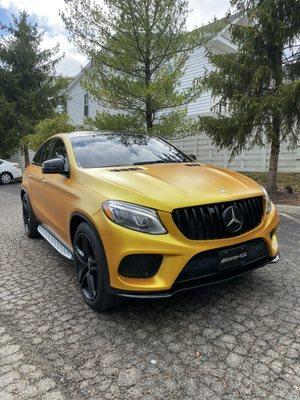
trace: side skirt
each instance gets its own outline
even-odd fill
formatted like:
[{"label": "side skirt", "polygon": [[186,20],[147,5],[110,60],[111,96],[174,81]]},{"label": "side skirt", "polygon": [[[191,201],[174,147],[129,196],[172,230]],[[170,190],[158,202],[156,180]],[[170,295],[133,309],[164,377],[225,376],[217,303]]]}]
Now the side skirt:
[{"label": "side skirt", "polygon": [[73,253],[69,246],[64,243],[61,239],[50,230],[46,225],[42,224],[43,225],[39,225],[37,229],[41,236],[64,257],[70,260],[73,260]]}]

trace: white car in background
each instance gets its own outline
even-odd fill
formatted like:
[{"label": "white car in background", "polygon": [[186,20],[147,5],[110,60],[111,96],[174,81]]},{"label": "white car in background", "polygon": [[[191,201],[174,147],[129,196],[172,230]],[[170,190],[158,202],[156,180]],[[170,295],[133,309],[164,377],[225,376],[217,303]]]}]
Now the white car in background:
[{"label": "white car in background", "polygon": [[0,184],[8,184],[12,182],[13,180],[22,178],[22,172],[18,163],[11,162],[1,159],[0,160]]}]

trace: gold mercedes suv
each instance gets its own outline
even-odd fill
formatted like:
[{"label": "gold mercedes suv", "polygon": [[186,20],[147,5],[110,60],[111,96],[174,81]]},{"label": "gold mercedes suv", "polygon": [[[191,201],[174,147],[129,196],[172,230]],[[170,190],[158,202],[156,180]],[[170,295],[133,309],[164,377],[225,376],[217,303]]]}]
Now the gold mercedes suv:
[{"label": "gold mercedes suv", "polygon": [[61,254],[74,262],[80,292],[88,305],[98,311],[111,307],[119,297],[149,298],[168,297],[180,291],[231,279],[278,260],[278,246],[276,234],[279,219],[274,206],[264,188],[247,177],[233,171],[197,162],[162,139],[152,136],[125,133],[76,132],[56,135],[42,144],[24,173],[21,192],[25,233],[31,238],[42,236]]}]

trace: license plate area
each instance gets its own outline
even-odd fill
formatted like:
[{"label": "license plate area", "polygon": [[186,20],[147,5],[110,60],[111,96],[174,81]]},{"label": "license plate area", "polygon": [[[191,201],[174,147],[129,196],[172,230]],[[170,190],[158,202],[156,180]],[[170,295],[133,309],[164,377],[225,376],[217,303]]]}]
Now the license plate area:
[{"label": "license plate area", "polygon": [[233,269],[244,265],[247,263],[248,255],[247,251],[247,247],[246,245],[242,245],[237,247],[225,250],[221,250],[219,253],[218,260],[218,265],[217,267],[218,271],[224,271]]}]

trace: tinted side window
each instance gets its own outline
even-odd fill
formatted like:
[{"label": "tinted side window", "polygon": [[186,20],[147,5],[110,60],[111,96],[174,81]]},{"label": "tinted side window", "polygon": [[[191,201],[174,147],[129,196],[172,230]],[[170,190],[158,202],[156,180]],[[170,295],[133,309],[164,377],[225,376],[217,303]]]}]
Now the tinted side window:
[{"label": "tinted side window", "polygon": [[52,144],[53,140],[49,140],[43,144],[37,151],[33,159],[33,163],[36,165],[42,165],[43,162],[51,158],[51,154]]},{"label": "tinted side window", "polygon": [[54,139],[53,144],[52,153],[52,157],[55,158],[61,158],[65,160],[67,157],[66,149],[64,144],[62,140],[57,138],[58,139]]},{"label": "tinted side window", "polygon": [[40,165],[41,163],[40,161],[42,149],[43,148],[43,144],[36,152],[33,158],[32,163],[36,165]]},{"label": "tinted side window", "polygon": [[52,149],[51,158],[60,158],[64,160],[65,162],[65,167],[68,167],[68,159],[66,149],[62,139],[58,138],[54,138],[56,139],[53,139],[53,145]]},{"label": "tinted side window", "polygon": [[49,140],[43,144],[41,154],[40,161],[41,165],[43,162],[52,158],[51,153],[52,148],[53,140],[49,139],[51,140]]}]

